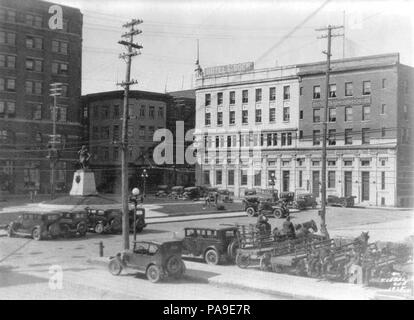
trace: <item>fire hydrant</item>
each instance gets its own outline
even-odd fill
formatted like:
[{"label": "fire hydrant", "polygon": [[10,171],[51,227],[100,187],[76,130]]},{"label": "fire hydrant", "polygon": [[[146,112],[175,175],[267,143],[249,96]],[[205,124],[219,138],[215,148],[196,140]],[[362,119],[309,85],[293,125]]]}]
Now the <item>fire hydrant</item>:
[{"label": "fire hydrant", "polygon": [[102,257],[103,257],[103,253],[104,255],[103,250],[104,248],[103,241],[100,241],[99,244],[99,256]]}]

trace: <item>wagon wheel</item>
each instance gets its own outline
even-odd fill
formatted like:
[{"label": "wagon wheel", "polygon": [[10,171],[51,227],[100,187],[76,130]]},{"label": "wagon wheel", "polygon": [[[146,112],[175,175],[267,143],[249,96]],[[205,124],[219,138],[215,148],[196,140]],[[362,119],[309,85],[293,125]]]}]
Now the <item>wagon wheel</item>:
[{"label": "wagon wheel", "polygon": [[263,271],[267,271],[271,270],[271,265],[270,258],[271,260],[270,254],[265,254],[260,257],[260,269]]},{"label": "wagon wheel", "polygon": [[37,241],[41,240],[41,232],[39,227],[37,227],[33,229],[32,234],[32,238]]},{"label": "wagon wheel", "polygon": [[248,207],[246,210],[247,215],[250,217],[254,217],[256,214],[256,213],[253,207]]},{"label": "wagon wheel", "polygon": [[77,228],[77,232],[78,232],[80,236],[85,236],[87,232],[87,226],[85,222],[82,221],[78,223]]},{"label": "wagon wheel", "polygon": [[112,275],[119,275],[122,271],[122,266],[118,260],[116,259],[112,259],[109,263],[108,267],[109,271]]},{"label": "wagon wheel", "polygon": [[250,256],[246,254],[240,253],[238,253],[236,257],[236,263],[238,267],[243,268],[247,268],[250,264]]}]

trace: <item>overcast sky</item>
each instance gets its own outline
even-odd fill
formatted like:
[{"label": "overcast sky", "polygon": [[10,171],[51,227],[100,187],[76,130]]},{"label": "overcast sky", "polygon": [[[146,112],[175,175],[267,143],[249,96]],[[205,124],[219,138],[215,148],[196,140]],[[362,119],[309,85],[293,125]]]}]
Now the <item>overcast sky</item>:
[{"label": "overcast sky", "polygon": [[[117,56],[126,49],[117,43],[124,31],[121,25],[135,17],[144,21],[139,27],[144,32],[135,38],[137,42],[143,45],[142,55],[133,58],[132,77],[140,82],[132,89],[162,92],[192,88],[197,39],[200,43],[200,64],[204,67],[251,61],[255,62],[255,68],[261,68],[324,60],[325,56],[320,52],[326,48],[326,39],[318,40],[317,36],[323,34],[314,30],[329,24],[342,25],[345,10],[345,57],[399,52],[402,63],[414,66],[413,45],[413,24],[411,16],[414,11],[414,1],[361,1],[323,0],[301,1],[265,0],[261,1],[227,0],[157,0],[54,0],[54,2],[79,8],[83,14],[83,55],[82,94],[121,89],[114,84],[125,79],[125,62]],[[343,50],[343,38],[337,37],[332,40],[333,59],[342,58]],[[302,26],[286,38],[297,25]],[[314,12],[305,24],[301,23]]]}]

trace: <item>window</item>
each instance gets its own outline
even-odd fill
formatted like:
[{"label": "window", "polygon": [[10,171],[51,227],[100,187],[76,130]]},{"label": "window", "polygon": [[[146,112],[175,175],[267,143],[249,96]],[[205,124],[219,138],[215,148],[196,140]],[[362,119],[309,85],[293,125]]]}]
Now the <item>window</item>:
[{"label": "window", "polygon": [[283,89],[283,99],[285,100],[289,100],[290,98],[290,86],[284,86]]},{"label": "window", "polygon": [[353,120],[353,111],[352,106],[348,106],[346,107],[345,108],[345,122],[349,122]]},{"label": "window", "polygon": [[313,89],[313,99],[319,99],[321,96],[321,89],[319,85],[318,86],[314,86]]},{"label": "window", "polygon": [[276,99],[276,88],[274,87],[270,87],[269,90],[269,100],[271,101],[275,101]]},{"label": "window", "polygon": [[381,159],[380,162],[381,162],[381,166],[385,166],[386,164],[386,160],[385,159]]},{"label": "window", "polygon": [[300,110],[299,115],[299,119],[302,120],[303,118],[303,110]]},{"label": "window", "polygon": [[68,73],[68,64],[66,63],[56,62],[52,62],[52,73],[54,74],[63,75],[67,75]]},{"label": "window", "polygon": [[2,117],[5,115],[3,114],[8,114],[9,116],[13,116],[15,113],[15,102],[13,101],[0,101],[0,116]]},{"label": "window", "polygon": [[36,49],[41,50],[43,49],[43,39],[39,37],[30,36],[26,36],[26,48],[32,49]]},{"label": "window", "polygon": [[145,135],[146,127],[144,126],[139,126],[139,137],[145,139]]},{"label": "window", "polygon": [[409,81],[405,80],[403,82],[403,89],[404,93],[406,93],[407,95],[408,91],[408,82]]},{"label": "window", "polygon": [[328,112],[329,122],[336,122],[336,108],[329,108]]},{"label": "window", "polygon": [[101,119],[109,119],[109,106],[103,106],[101,109]]},{"label": "window", "polygon": [[248,90],[243,90],[242,93],[242,103],[248,103]]},{"label": "window", "polygon": [[146,106],[145,105],[141,105],[140,110],[140,117],[145,117],[146,110]]},{"label": "window", "polygon": [[328,166],[336,166],[336,161],[334,160],[328,160]]},{"label": "window", "polygon": [[385,137],[386,135],[386,129],[387,128],[383,127],[381,129],[381,137]]},{"label": "window", "polygon": [[320,109],[313,109],[313,122],[316,123],[320,122]]},{"label": "window", "polygon": [[282,166],[289,166],[290,164],[290,160],[283,160],[282,162]]},{"label": "window", "polygon": [[235,103],[235,91],[230,91],[229,94],[229,103],[230,105],[234,105]]},{"label": "window", "polygon": [[364,167],[369,166],[370,166],[370,160],[361,160],[361,166],[366,166]]},{"label": "window", "polygon": [[106,127],[102,127],[101,130],[101,138],[104,139],[109,139],[109,126],[104,126]]},{"label": "window", "polygon": [[303,94],[303,87],[300,87],[300,92],[299,93],[301,97]]},{"label": "window", "polygon": [[158,107],[158,118],[163,119],[164,117],[164,108],[162,107]]},{"label": "window", "polygon": [[371,93],[371,81],[363,81],[363,95],[370,95]]},{"label": "window", "polygon": [[328,134],[328,145],[336,145],[336,130],[334,129],[329,129]]},{"label": "window", "polygon": [[313,160],[312,162],[312,166],[320,166],[320,161],[316,160]]},{"label": "window", "polygon": [[15,46],[16,42],[16,34],[12,32],[6,31],[0,31],[0,44],[7,44],[5,45]]},{"label": "window", "polygon": [[286,133],[282,133],[281,136],[281,146],[285,146],[286,144]]},{"label": "window", "polygon": [[369,132],[369,128],[362,128],[362,144],[369,144],[370,142]]},{"label": "window", "polygon": [[383,171],[382,173],[381,171],[381,190],[385,190],[385,174],[387,174]]},{"label": "window", "polygon": [[335,188],[335,171],[328,171],[328,188]]},{"label": "window", "polygon": [[120,130],[119,125],[114,125],[113,128],[113,141],[119,141],[119,136]]},{"label": "window", "polygon": [[302,188],[303,186],[303,171],[302,170],[298,171],[299,175],[298,176],[298,180],[299,188]]},{"label": "window", "polygon": [[303,130],[300,130],[299,133],[299,139],[303,139]]},{"label": "window", "polygon": [[14,92],[15,90],[15,79],[7,78],[0,78],[0,91],[5,91]]},{"label": "window", "polygon": [[380,114],[383,115],[385,114],[386,110],[386,104],[382,104],[381,106],[381,110]]},{"label": "window", "polygon": [[210,106],[211,102],[211,94],[209,93],[207,94],[205,94],[205,106]]},{"label": "window", "polygon": [[97,126],[93,126],[92,131],[92,138],[95,139],[99,139],[99,128]]},{"label": "window", "polygon": [[329,87],[329,97],[332,98],[336,97],[336,84],[330,84]]},{"label": "window", "polygon": [[284,122],[288,122],[290,119],[290,108],[288,107],[283,107],[283,120]]},{"label": "window", "polygon": [[349,82],[345,83],[345,96],[353,96],[353,84],[352,82]]},{"label": "window", "polygon": [[344,144],[347,145],[351,145],[352,143],[352,129],[345,129]]},{"label": "window", "polygon": [[33,106],[32,111],[32,119],[35,120],[41,120],[42,118],[42,105],[40,104]]},{"label": "window", "polygon": [[113,108],[113,117],[114,119],[118,119],[120,116],[120,106],[118,105],[114,105]]},{"label": "window", "polygon": [[61,92],[61,97],[68,97],[68,85],[62,85],[61,88],[62,89]]},{"label": "window", "polygon": [[27,80],[25,84],[25,90],[26,94],[37,95],[42,95],[43,89],[43,83],[38,81]]},{"label": "window", "polygon": [[206,113],[205,116],[205,125],[207,126],[211,125],[211,115],[210,113]]},{"label": "window", "polygon": [[241,170],[241,185],[247,185],[248,180],[247,171],[248,170]]},{"label": "window", "polygon": [[386,80],[384,77],[382,80],[382,87],[383,89],[386,88],[387,85]]},{"label": "window", "polygon": [[42,26],[43,20],[41,16],[34,15],[30,14],[26,14],[25,19],[25,23],[30,26],[35,27],[41,28]]},{"label": "window", "polygon": [[68,43],[63,41],[57,40],[52,40],[52,52],[63,54],[67,55],[68,53]]},{"label": "window", "polygon": [[320,130],[313,130],[313,145],[320,145]]},{"label": "window", "polygon": [[229,124],[231,125],[235,124],[235,111],[230,111],[229,114]]},{"label": "window", "polygon": [[155,107],[153,106],[149,106],[149,111],[148,115],[149,113],[149,118],[154,119],[155,117]]},{"label": "window", "polygon": [[216,184],[221,185],[222,183],[222,170],[216,170]]},{"label": "window", "polygon": [[351,160],[344,160],[344,166],[352,166],[353,165],[353,161]]},{"label": "window", "polygon": [[275,122],[276,118],[276,109],[274,108],[270,108],[269,111],[269,122]]},{"label": "window", "polygon": [[2,54],[0,54],[0,67],[8,68],[13,69],[15,69],[16,65],[16,56],[12,55]]},{"label": "window", "polygon": [[259,88],[255,90],[255,101],[257,102],[261,102],[262,100],[262,90],[263,89]]},{"label": "window", "polygon": [[272,145],[275,146],[277,145],[277,133],[273,133],[272,136]]},{"label": "window", "polygon": [[16,11],[8,9],[9,8],[0,8],[0,21],[4,22],[15,23],[16,21]]},{"label": "window", "polygon": [[362,121],[368,121],[370,118],[370,106],[363,106],[362,115]]},{"label": "window", "polygon": [[223,124],[223,112],[218,112],[217,115],[217,125],[220,126]]},{"label": "window", "polygon": [[273,134],[269,133],[268,132],[266,140],[267,142],[267,146],[271,146],[272,140],[272,135]]},{"label": "window", "polygon": [[403,105],[403,118],[404,120],[408,120],[408,109],[407,105]]},{"label": "window", "polygon": [[228,170],[228,179],[227,184],[231,186],[234,185],[234,170]]},{"label": "window", "polygon": [[102,147],[103,160],[107,160],[105,161],[109,160],[109,147]]},{"label": "window", "polygon": [[218,92],[217,95],[217,105],[222,105],[223,103],[223,94],[222,92]]},{"label": "window", "polygon": [[261,170],[255,170],[254,175],[254,185],[257,186],[261,186]]},{"label": "window", "polygon": [[255,122],[257,123],[261,123],[262,121],[262,113],[261,111],[263,110],[259,109],[256,109],[255,112]]},{"label": "window", "polygon": [[[67,120],[67,107],[57,107],[56,110],[57,112],[56,117],[56,121],[62,122],[66,122]],[[108,128],[108,139],[109,137],[109,126]]]},{"label": "window", "polygon": [[118,147],[114,147],[113,150],[113,160],[115,161],[119,159],[119,149]]},{"label": "window", "polygon": [[242,110],[242,124],[247,124],[248,122],[248,110]]}]

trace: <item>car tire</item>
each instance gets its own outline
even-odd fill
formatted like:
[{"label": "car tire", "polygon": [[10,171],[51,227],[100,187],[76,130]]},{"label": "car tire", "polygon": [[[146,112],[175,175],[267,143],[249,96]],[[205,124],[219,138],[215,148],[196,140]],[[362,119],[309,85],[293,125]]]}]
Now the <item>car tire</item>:
[{"label": "car tire", "polygon": [[101,234],[104,232],[104,227],[103,223],[100,222],[96,224],[94,229],[96,233]]},{"label": "car tire", "polygon": [[81,237],[84,237],[86,235],[87,231],[87,226],[85,222],[79,222],[77,226],[77,231]]},{"label": "car tire", "polygon": [[210,249],[206,251],[205,256],[205,260],[207,264],[214,265],[218,265],[220,260],[220,256],[218,252],[214,249]]},{"label": "car tire", "polygon": [[253,209],[255,208],[250,207],[249,206],[246,210],[247,215],[250,217],[254,217],[256,214],[255,210]]},{"label": "car tire", "polygon": [[120,233],[118,232],[122,231],[122,219],[118,217],[114,217],[110,222],[110,224],[111,232],[116,233]]},{"label": "car tire", "polygon": [[175,274],[180,272],[181,268],[181,263],[180,259],[176,256],[172,256],[167,262],[166,264],[166,268],[169,274],[171,275],[175,275]]},{"label": "car tire", "polygon": [[119,275],[122,271],[122,266],[119,261],[115,258],[110,261],[108,265],[109,272],[113,275]]},{"label": "car tire", "polygon": [[42,236],[41,238],[41,231],[39,227],[37,227],[33,229],[32,234],[32,238],[37,241],[41,240]]},{"label": "car tire", "polygon": [[237,255],[237,250],[239,246],[237,239],[234,239],[229,245],[227,249],[228,262],[229,261],[234,263],[235,260]]},{"label": "car tire", "polygon": [[151,265],[147,268],[146,275],[148,280],[154,283],[159,282],[161,279],[161,272],[159,267],[155,265]]},{"label": "car tire", "polygon": [[283,217],[283,213],[281,209],[274,209],[273,212],[273,216],[276,218],[281,218]]}]

